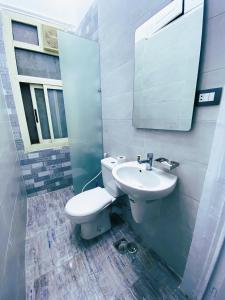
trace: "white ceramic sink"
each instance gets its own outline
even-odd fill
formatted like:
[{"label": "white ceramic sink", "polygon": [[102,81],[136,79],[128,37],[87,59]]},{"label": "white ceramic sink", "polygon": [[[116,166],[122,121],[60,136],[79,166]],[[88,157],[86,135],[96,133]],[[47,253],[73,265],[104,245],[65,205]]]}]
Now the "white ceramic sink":
[{"label": "white ceramic sink", "polygon": [[117,184],[122,191],[128,195],[131,201],[131,206],[133,217],[137,212],[139,215],[140,209],[145,210],[145,205],[155,200],[163,198],[169,195],[174,189],[176,185],[177,180],[177,176],[159,169],[153,167],[152,170],[146,170],[145,164],[140,164],[135,161],[120,164],[113,168],[112,173],[115,180]]},{"label": "white ceramic sink", "polygon": [[151,171],[145,169],[145,164],[140,164],[135,161],[120,164],[114,168],[112,172],[117,184],[122,191],[130,196],[134,200],[152,200],[159,199],[165,197],[171,193],[174,189],[176,185],[177,180],[177,176],[174,175],[153,167]]}]

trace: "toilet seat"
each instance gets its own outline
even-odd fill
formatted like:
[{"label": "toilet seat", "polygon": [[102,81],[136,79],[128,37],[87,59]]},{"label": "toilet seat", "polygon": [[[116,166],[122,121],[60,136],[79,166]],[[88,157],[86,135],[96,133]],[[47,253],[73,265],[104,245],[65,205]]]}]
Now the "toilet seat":
[{"label": "toilet seat", "polygon": [[98,187],[96,188],[95,188],[79,194],[71,198],[67,203],[65,207],[65,210],[67,214],[73,217],[86,217],[97,213],[114,201],[115,199],[112,195],[107,192],[104,188]]}]

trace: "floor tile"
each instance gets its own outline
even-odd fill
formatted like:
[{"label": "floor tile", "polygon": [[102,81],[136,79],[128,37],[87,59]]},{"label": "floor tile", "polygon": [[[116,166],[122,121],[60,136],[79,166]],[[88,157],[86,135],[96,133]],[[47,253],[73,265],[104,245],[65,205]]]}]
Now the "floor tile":
[{"label": "floor tile", "polygon": [[[160,259],[156,254],[142,244],[138,236],[133,232],[131,228],[116,215],[112,215],[112,229],[106,233],[90,241],[83,240],[80,236],[80,226],[73,227],[65,214],[64,209],[66,203],[73,195],[71,187],[34,197],[28,199],[26,247],[26,298],[30,300],[125,300],[186,300],[179,289],[179,280]],[[119,254],[113,244],[122,237],[137,244],[138,250],[136,254]]]}]

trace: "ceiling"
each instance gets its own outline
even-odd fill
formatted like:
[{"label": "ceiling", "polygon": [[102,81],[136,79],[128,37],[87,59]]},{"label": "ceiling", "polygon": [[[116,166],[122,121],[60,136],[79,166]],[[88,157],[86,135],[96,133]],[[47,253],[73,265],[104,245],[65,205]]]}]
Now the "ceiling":
[{"label": "ceiling", "polygon": [[88,9],[93,2],[93,0],[52,0],[19,0],[21,1],[15,0],[0,0],[0,4],[7,7],[11,7],[15,9],[22,10],[27,12],[56,20],[63,23],[69,24],[77,28]]}]

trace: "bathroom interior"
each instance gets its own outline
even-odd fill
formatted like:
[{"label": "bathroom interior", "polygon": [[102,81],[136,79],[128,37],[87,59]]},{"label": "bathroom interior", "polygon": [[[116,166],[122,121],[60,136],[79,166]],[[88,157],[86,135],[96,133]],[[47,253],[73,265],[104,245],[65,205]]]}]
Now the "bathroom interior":
[{"label": "bathroom interior", "polygon": [[224,189],[225,173],[225,2],[220,0],[104,0],[56,1],[0,0],[0,127],[3,131],[0,142],[0,300],[62,300],[112,300],[186,300],[225,300],[225,227],[224,223],[225,209]]}]

